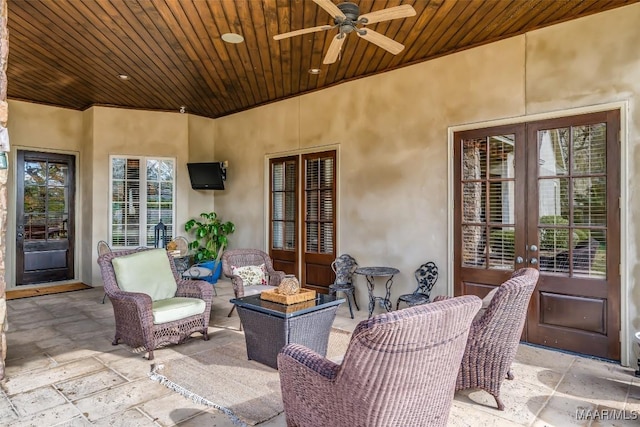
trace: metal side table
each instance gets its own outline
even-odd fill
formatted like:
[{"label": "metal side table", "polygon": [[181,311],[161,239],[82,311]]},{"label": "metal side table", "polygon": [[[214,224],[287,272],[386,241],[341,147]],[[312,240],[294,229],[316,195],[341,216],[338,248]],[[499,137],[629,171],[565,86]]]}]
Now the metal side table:
[{"label": "metal side table", "polygon": [[[369,297],[369,318],[372,316],[376,301],[379,301],[380,305],[388,312],[390,312],[392,308],[390,297],[394,274],[395,275],[399,273],[398,269],[391,267],[360,267],[355,270],[355,273],[366,277]],[[388,278],[385,284],[386,292],[384,297],[374,295],[375,279],[377,277],[388,277]]]}]

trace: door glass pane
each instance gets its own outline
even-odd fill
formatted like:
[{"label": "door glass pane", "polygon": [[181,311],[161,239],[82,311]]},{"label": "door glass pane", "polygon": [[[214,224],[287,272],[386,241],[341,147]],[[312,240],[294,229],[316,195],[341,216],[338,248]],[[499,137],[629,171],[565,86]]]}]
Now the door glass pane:
[{"label": "door glass pane", "polygon": [[277,249],[283,249],[284,245],[284,240],[283,223],[280,221],[272,221],[272,248]]},{"label": "door glass pane", "polygon": [[602,123],[538,131],[539,172],[538,187],[538,227],[540,271],[571,277],[606,277],[606,229],[607,225],[606,186],[606,125]]},{"label": "door glass pane", "polygon": [[290,250],[295,249],[296,245],[296,238],[295,221],[286,221],[285,224],[285,249]]},{"label": "door glass pane", "polygon": [[490,259],[490,267],[501,269],[513,269],[515,248],[514,244],[515,240],[515,229],[512,227],[491,227],[489,237]]},{"label": "door glass pane", "polygon": [[592,177],[590,178],[577,178],[573,180],[574,197],[573,198],[573,217],[575,225],[591,225],[606,226],[606,177]]},{"label": "door glass pane", "polygon": [[272,195],[272,220],[276,221],[280,221],[284,219],[284,200],[283,198],[284,194],[280,192],[274,192]]},{"label": "door glass pane", "polygon": [[284,166],[282,163],[272,164],[272,191],[284,191]]},{"label": "door glass pane", "polygon": [[485,202],[485,192],[486,184],[483,182],[472,182],[468,183],[463,183],[463,222],[477,223],[484,222],[483,212],[484,212],[483,206]]},{"label": "door glass pane", "polygon": [[538,150],[539,156],[538,160],[540,177],[547,176],[560,176],[567,175],[569,170],[569,144],[570,128],[559,128],[557,129],[545,130],[538,132]]},{"label": "door glass pane", "polygon": [[485,233],[485,227],[481,226],[462,226],[462,265],[466,267],[486,267],[486,254],[485,250],[486,244]]},{"label": "door glass pane", "polygon": [[306,249],[305,247],[306,252],[318,252],[319,243],[318,240],[318,224],[314,222],[307,224],[306,243]]},{"label": "door glass pane", "polygon": [[476,180],[485,178],[486,168],[486,154],[487,150],[486,145],[486,138],[479,139],[470,139],[462,142],[462,180]]},{"label": "door glass pane", "polygon": [[606,173],[606,126],[603,122],[597,124],[572,127],[572,139],[573,143],[572,162],[572,168],[575,175],[582,175],[602,174]]}]

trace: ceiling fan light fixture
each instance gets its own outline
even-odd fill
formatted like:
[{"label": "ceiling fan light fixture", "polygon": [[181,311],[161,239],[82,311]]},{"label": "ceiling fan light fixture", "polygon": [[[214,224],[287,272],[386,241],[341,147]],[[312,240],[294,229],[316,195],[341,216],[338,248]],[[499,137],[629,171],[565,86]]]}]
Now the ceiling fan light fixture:
[{"label": "ceiling fan light fixture", "polygon": [[404,45],[374,30],[361,28],[359,26],[401,18],[416,16],[416,11],[412,6],[407,4],[378,10],[360,15],[360,7],[354,2],[343,2],[336,5],[332,0],[312,0],[319,6],[332,16],[334,25],[326,25],[299,29],[272,36],[275,41],[295,36],[338,28],[338,33],[331,42],[323,60],[323,64],[327,65],[335,63],[341,56],[341,49],[347,35],[354,32],[361,38],[374,44],[392,54],[396,55],[404,49]]},{"label": "ceiling fan light fixture", "polygon": [[226,34],[222,34],[221,39],[226,42],[229,43],[236,44],[244,42],[244,37],[239,34],[235,33],[224,33]]}]

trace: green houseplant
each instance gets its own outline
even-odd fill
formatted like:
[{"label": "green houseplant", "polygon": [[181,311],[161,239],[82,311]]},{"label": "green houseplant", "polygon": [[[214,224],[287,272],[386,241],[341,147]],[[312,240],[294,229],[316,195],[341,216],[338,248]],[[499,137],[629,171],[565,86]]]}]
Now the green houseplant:
[{"label": "green houseplant", "polygon": [[222,253],[228,242],[228,235],[232,234],[235,230],[235,226],[231,221],[224,222],[220,220],[215,212],[200,213],[199,218],[190,220],[185,223],[185,231],[193,235],[195,239],[189,243],[189,249],[194,251],[194,262],[201,264],[210,263],[209,267],[214,271],[213,279],[215,284],[219,276],[221,268],[220,260]]}]

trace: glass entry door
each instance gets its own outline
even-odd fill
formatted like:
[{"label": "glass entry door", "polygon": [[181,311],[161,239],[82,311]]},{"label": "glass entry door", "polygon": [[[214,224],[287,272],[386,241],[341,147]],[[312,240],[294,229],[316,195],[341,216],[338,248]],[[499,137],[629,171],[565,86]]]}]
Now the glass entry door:
[{"label": "glass entry door", "polygon": [[481,297],[508,278],[516,268],[531,267],[539,269],[540,279],[531,301],[523,337],[528,342],[619,360],[620,299],[619,252],[620,225],[618,203],[620,191],[619,180],[619,112],[614,111],[529,123],[455,133],[455,227],[454,278],[456,294],[475,294]]},{"label": "glass entry door", "polygon": [[75,171],[75,158],[68,155],[22,151],[17,152],[16,253],[16,286],[74,279],[74,249]]}]

